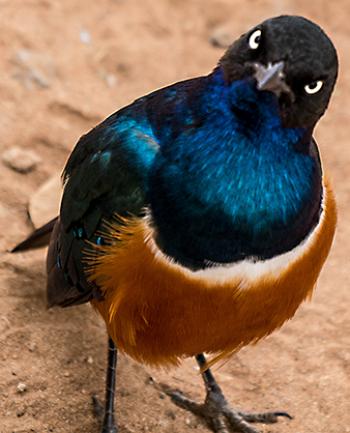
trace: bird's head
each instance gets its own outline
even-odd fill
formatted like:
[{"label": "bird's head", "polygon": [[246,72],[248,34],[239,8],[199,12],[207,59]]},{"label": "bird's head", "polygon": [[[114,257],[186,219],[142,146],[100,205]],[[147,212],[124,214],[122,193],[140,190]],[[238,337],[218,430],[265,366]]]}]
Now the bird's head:
[{"label": "bird's head", "polygon": [[273,92],[278,99],[280,114],[284,127],[301,127],[309,129],[313,128],[326,109],[336,81],[338,70],[338,63],[336,51],[331,41],[321,28],[312,22],[302,17],[294,16],[280,16],[275,18],[268,19],[244,34],[230,46],[220,61],[220,65],[224,73],[225,80],[230,83],[237,80],[247,79],[254,80],[257,91],[266,91]]}]

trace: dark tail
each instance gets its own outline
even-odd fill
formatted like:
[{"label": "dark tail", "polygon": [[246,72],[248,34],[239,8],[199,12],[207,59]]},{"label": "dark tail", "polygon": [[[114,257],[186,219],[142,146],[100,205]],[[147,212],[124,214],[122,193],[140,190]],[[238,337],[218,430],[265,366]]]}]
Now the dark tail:
[{"label": "dark tail", "polygon": [[41,227],[37,229],[27,238],[12,249],[11,252],[27,251],[27,250],[39,248],[48,245],[50,240],[51,234],[56,223],[59,217],[56,217]]}]

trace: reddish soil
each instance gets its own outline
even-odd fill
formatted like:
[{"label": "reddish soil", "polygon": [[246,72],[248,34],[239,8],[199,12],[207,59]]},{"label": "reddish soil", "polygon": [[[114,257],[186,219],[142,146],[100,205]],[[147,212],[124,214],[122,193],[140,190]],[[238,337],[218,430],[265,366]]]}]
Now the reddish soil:
[{"label": "reddish soil", "polygon": [[[246,348],[215,372],[229,400],[239,408],[255,410],[285,409],[295,416],[295,420],[261,428],[266,433],[350,433],[350,322],[349,318],[350,194],[349,171],[350,95],[350,2],[346,0],[308,3],[304,1],[232,0],[128,0],[0,0],[1,31],[0,130],[0,156],[13,147],[34,151],[41,159],[36,168],[24,175],[0,162],[0,248],[4,255],[0,267],[0,433],[54,433],[98,433],[98,422],[92,415],[91,394],[96,393],[103,399],[106,337],[103,323],[88,305],[67,310],[45,309],[45,289],[44,250],[15,255],[5,252],[33,229],[27,215],[28,201],[44,181],[61,170],[68,154],[78,137],[109,114],[139,96],[169,83],[209,72],[224,50],[211,46],[209,39],[213,34],[223,32],[236,37],[252,25],[267,17],[283,13],[294,13],[307,16],[323,26],[338,48],[341,65],[339,82],[329,110],[317,129],[317,136],[325,166],[333,181],[339,208],[339,224],[335,243],[312,302],[303,305],[294,319],[271,337],[255,346]],[[164,433],[207,432],[207,428],[193,416],[174,406],[150,381],[150,377],[181,389],[194,398],[203,399],[203,388],[193,360],[187,360],[180,368],[167,372],[150,370],[122,356],[118,373],[117,410],[121,433],[143,432]],[[54,192],[44,205],[56,207],[57,198]],[[26,383],[26,391],[18,393],[18,383]]]}]

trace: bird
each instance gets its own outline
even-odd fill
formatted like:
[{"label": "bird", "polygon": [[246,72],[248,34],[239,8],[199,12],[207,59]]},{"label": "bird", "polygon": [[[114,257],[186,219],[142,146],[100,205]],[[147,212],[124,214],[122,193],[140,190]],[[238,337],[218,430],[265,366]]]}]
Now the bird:
[{"label": "bird", "polygon": [[47,259],[47,305],[66,307],[90,302],[104,319],[108,334],[108,357],[105,410],[101,433],[117,433],[114,409],[117,351],[125,353],[138,362],[158,367],[179,365],[184,358],[194,357],[198,363],[206,391],[206,400],[200,404],[169,388],[166,392],[177,405],[199,415],[213,432],[258,433],[253,423],[275,423],[282,417],[291,418],[288,412],[278,411],[251,414],[232,408],[214,377],[212,365],[229,358],[244,346],[258,342],[291,319],[302,302],[310,298],[331,247],[337,223],[336,203],[329,180],[324,170],[313,133],[316,125],[328,106],[338,76],[338,61],[336,49],[326,33],[316,24],[302,16],[282,15],[264,20],[232,43],[209,74],[175,83],[140,98],[116,112],[79,139],[66,164],[63,174],[64,189],[59,215],[17,246],[13,251],[22,251],[49,243]]}]

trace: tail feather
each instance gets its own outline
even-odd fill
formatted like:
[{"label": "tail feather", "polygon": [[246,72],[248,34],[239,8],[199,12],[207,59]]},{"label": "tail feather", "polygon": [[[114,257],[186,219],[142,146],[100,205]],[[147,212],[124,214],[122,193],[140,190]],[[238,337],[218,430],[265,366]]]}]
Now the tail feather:
[{"label": "tail feather", "polygon": [[16,252],[20,252],[38,248],[43,247],[48,245],[50,240],[51,234],[56,223],[59,217],[55,217],[55,218],[51,220],[47,223],[41,227],[37,229],[27,238],[23,241],[16,245],[11,251],[12,253]]}]

